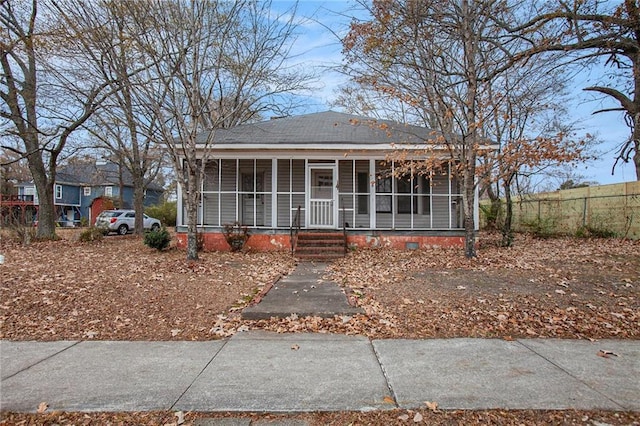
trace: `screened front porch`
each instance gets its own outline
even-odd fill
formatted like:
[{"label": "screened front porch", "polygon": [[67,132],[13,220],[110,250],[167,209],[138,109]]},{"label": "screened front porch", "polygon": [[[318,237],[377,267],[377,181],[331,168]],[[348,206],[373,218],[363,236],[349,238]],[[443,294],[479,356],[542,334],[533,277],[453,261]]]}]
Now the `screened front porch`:
[{"label": "screened front porch", "polygon": [[[341,229],[345,225],[348,229],[361,230],[450,230],[462,228],[462,196],[458,182],[447,173],[428,176],[408,175],[403,178],[392,178],[395,164],[383,164],[382,159],[298,159],[294,158],[256,159],[220,158],[208,161],[203,185],[198,227],[215,229],[236,221],[255,229],[289,229],[299,211],[301,227],[307,229]],[[179,211],[178,224],[185,225],[187,216],[183,206]]]}]

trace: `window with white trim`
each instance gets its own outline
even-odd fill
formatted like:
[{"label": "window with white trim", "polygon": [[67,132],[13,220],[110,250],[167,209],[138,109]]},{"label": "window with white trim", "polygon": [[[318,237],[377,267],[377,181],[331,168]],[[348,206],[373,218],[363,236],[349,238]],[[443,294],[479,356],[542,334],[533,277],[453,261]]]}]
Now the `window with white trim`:
[{"label": "window with white trim", "polygon": [[63,195],[62,189],[62,185],[57,185],[56,183],[55,188],[55,198],[58,199],[62,199]]},{"label": "window with white trim", "polygon": [[83,190],[83,195],[86,196],[91,196],[91,187],[84,187]]},{"label": "window with white trim", "polygon": [[106,188],[105,186],[104,195],[107,197],[112,197],[113,195],[113,187],[111,186],[107,186]]}]

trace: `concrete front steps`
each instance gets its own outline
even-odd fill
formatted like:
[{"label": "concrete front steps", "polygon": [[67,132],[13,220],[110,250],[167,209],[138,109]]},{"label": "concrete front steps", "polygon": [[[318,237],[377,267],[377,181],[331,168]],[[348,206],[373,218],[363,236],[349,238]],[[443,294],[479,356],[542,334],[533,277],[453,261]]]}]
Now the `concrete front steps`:
[{"label": "concrete front steps", "polygon": [[306,261],[329,262],[344,257],[346,252],[346,244],[343,233],[339,232],[299,232],[298,237],[295,254],[300,260]]}]

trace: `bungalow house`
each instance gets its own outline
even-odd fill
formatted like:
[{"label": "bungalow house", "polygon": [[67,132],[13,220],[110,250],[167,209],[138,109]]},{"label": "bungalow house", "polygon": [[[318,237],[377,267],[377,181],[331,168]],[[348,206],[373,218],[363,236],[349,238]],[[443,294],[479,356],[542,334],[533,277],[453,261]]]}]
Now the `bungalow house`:
[{"label": "bungalow house", "polygon": [[[104,209],[114,208],[114,204],[122,208],[133,208],[133,185],[130,173],[123,169],[121,174],[117,164],[109,161],[97,161],[95,162],[79,162],[59,167],[54,184],[54,201],[57,220],[60,226],[77,226],[84,221],[88,224],[92,224],[99,213]],[[32,202],[36,212],[39,203],[37,193],[33,182],[24,182],[17,185],[18,189],[18,199]],[[163,188],[153,182],[146,189],[144,202],[145,206],[157,204],[162,201]],[[121,199],[123,205],[118,205]]]},{"label": "bungalow house", "polygon": [[[436,156],[439,148],[431,129],[329,111],[299,116],[274,119],[215,131],[201,189],[198,225],[203,235],[205,249],[227,250],[228,246],[221,232],[225,224],[237,222],[248,227],[250,235],[247,245],[257,250],[285,249],[290,247],[298,226],[300,233],[320,232],[325,234],[345,232],[348,245],[409,247],[464,245],[464,239],[461,184],[447,166],[442,173],[428,176],[410,173],[402,177],[394,177],[395,163],[386,161],[387,155],[400,147],[416,154],[414,159],[419,160],[427,145]],[[186,244],[186,215],[181,188],[178,188],[178,244]],[[211,135],[201,134],[202,141]],[[441,150],[444,163],[447,157]]]}]

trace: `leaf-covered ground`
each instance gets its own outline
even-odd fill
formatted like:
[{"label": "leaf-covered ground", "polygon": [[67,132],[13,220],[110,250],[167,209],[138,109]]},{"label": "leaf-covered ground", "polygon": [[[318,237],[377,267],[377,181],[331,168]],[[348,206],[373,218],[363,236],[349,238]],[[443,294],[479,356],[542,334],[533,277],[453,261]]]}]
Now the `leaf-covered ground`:
[{"label": "leaf-covered ground", "polygon": [[[459,249],[433,249],[417,251],[357,250],[332,265],[326,276],[342,285],[352,302],[365,308],[366,315],[329,319],[293,317],[268,321],[241,321],[239,313],[254,297],[294,267],[295,261],[286,253],[202,253],[199,262],[187,262],[183,251],[173,249],[160,253],[146,247],[135,237],[110,236],[97,243],[79,243],[75,233],[63,233],[60,241],[34,243],[26,248],[13,242],[4,234],[0,234],[0,252],[6,259],[0,267],[0,338],[15,340],[107,339],[112,340],[206,340],[229,336],[238,330],[259,328],[283,332],[312,331],[363,334],[374,338],[389,337],[431,338],[454,337],[498,337],[507,339],[520,337],[607,338],[640,339],[640,242],[614,240],[536,239],[521,235],[511,249],[498,248],[494,236],[481,234],[478,259],[467,260]],[[505,410],[433,412],[426,408],[419,410],[397,410],[366,413],[345,412],[280,415],[183,413],[186,426],[200,417],[244,417],[266,421],[302,420],[310,425],[465,424],[495,424],[640,425],[640,413],[572,411]],[[64,413],[21,414],[0,412],[0,424],[123,424],[176,425],[179,418],[170,412],[134,413]]]},{"label": "leaf-covered ground", "polygon": [[30,340],[94,339],[103,340],[205,340],[228,336],[239,330],[259,328],[281,332],[319,331],[366,335],[375,338],[497,337],[506,339],[524,337],[601,338],[640,338],[640,242],[598,239],[536,239],[520,234],[514,247],[508,249],[497,247],[497,237],[481,234],[477,259],[465,259],[461,250],[437,248],[415,251],[402,251],[382,249],[355,251],[331,266],[327,276],[344,287],[352,302],[363,307],[367,314],[330,319],[293,317],[267,321],[241,321],[239,312],[257,293],[294,267],[295,261],[286,253],[202,253],[199,262],[186,262],[184,252],[174,249],[161,253],[146,247],[135,237],[110,236],[97,243],[79,243],[72,234],[59,241],[35,243],[25,248],[4,237],[0,243],[0,251],[6,259],[0,270],[0,337],[5,339]]},{"label": "leaf-covered ground", "polygon": [[498,236],[482,234],[479,243],[478,257],[470,260],[465,258],[461,249],[437,248],[415,251],[401,251],[384,249],[357,250],[332,265],[327,276],[342,285],[353,303],[365,308],[366,315],[331,319],[309,318],[290,318],[251,323],[249,326],[281,332],[322,331],[366,335],[373,338],[398,338],[496,337],[508,339],[534,337],[583,338],[591,339],[608,338],[640,339],[640,242],[598,239],[537,239],[519,234],[515,247],[506,249],[497,246]]},{"label": "leaf-covered ground", "polygon": [[5,262],[0,269],[0,338],[16,340],[203,340],[219,338],[221,334],[216,324],[242,307],[264,286],[272,283],[294,267],[294,261],[289,255],[281,253],[201,253],[199,262],[187,262],[185,252],[174,249],[160,253],[143,245],[142,240],[131,236],[108,236],[102,242],[78,243],[73,236],[63,234],[61,241],[34,243],[27,247],[22,247],[4,238],[0,246]]},{"label": "leaf-covered ground", "polygon": [[[138,413],[70,413],[58,412],[38,414],[0,413],[0,424],[15,425],[155,425],[175,426],[179,425],[192,426],[197,419],[238,419],[251,420],[264,425],[275,424],[307,424],[311,426],[336,425],[344,426],[391,425],[412,425],[417,424],[440,425],[497,425],[510,426],[533,425],[583,425],[587,426],[640,425],[640,413],[597,411],[580,411],[502,410],[466,411],[460,410],[434,412],[426,408],[417,410],[396,410],[368,412],[341,412],[294,414],[185,413],[160,412]],[[183,423],[178,422],[179,418]]]}]

